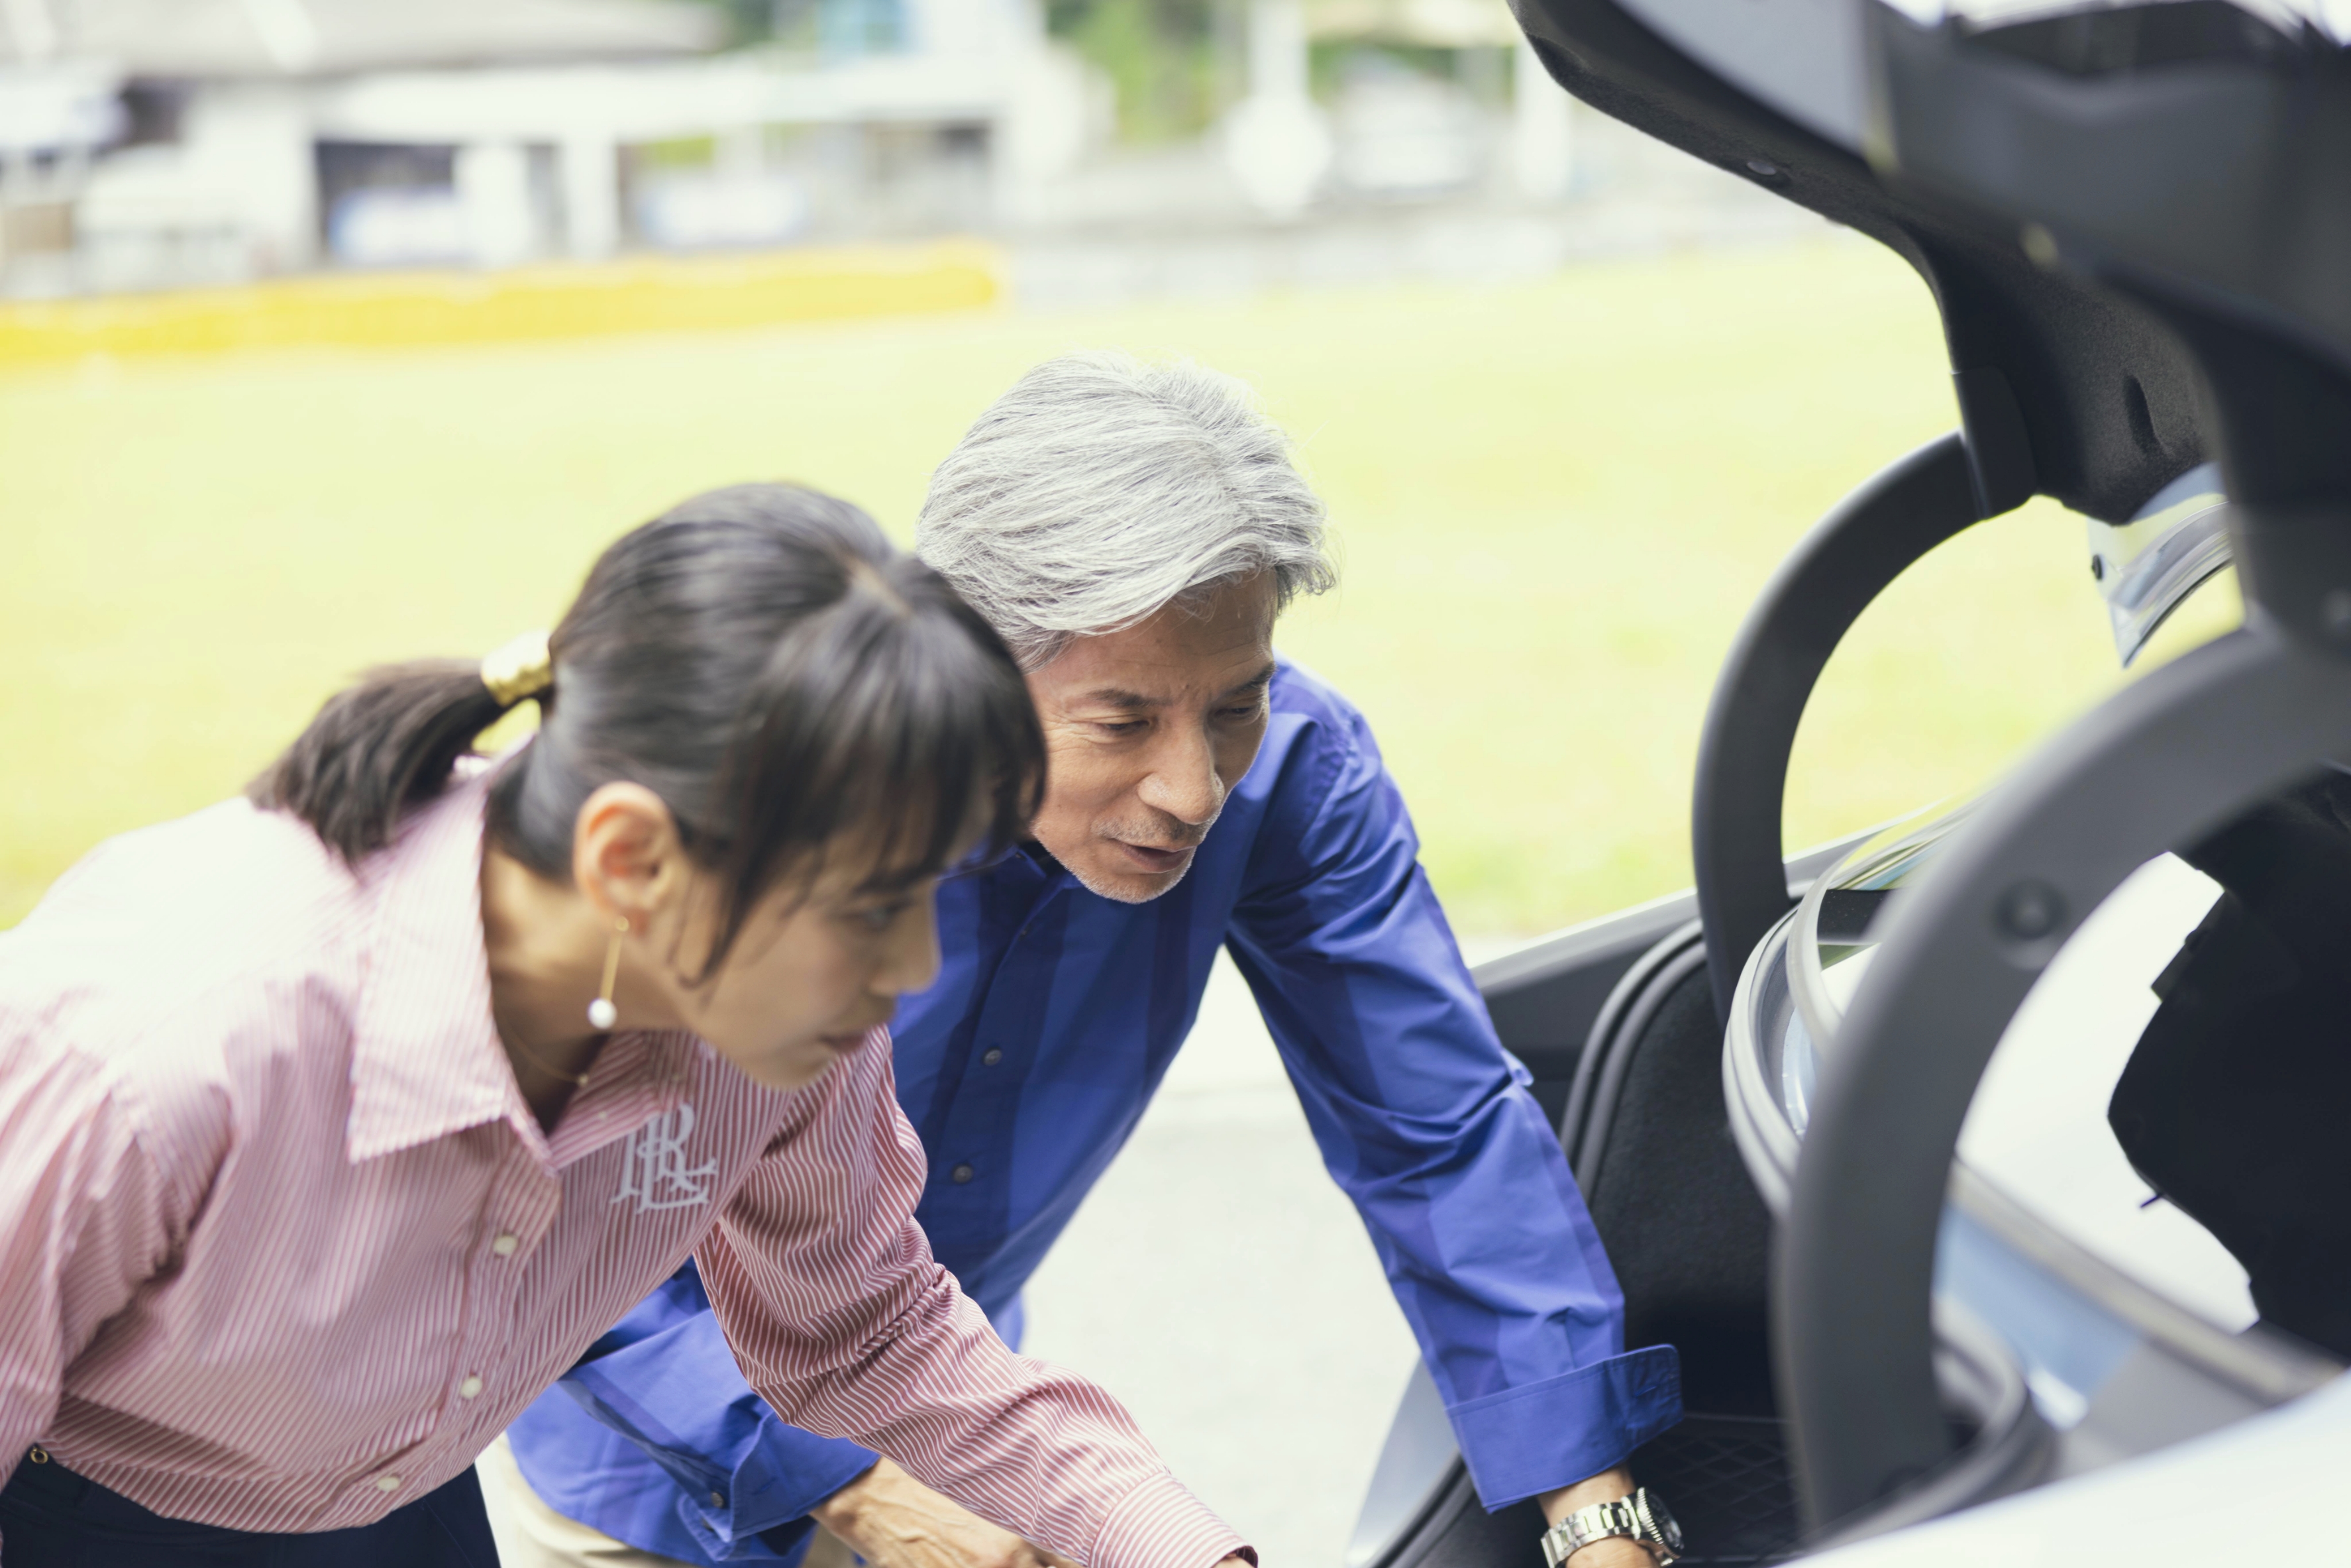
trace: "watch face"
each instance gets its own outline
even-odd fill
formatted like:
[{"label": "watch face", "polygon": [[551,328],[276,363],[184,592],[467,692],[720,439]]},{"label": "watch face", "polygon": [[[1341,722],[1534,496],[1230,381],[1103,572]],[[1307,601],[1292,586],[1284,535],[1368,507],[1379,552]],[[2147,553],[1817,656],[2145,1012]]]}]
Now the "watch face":
[{"label": "watch face", "polygon": [[1677,1521],[1658,1497],[1644,1489],[1639,1494],[1639,1504],[1644,1516],[1651,1524],[1656,1535],[1670,1553],[1678,1556],[1684,1549],[1683,1535]]}]

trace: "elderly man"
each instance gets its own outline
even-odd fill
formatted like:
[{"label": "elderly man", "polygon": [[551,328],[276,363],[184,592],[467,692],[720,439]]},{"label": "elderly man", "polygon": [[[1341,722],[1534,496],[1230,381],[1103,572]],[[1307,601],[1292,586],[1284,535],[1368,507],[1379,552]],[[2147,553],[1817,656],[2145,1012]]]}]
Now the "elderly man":
[{"label": "elderly man", "polygon": [[[1635,1447],[1678,1419],[1678,1365],[1669,1346],[1623,1353],[1620,1293],[1551,1129],[1494,1033],[1416,856],[1415,831],[1363,716],[1334,690],[1272,652],[1275,621],[1293,597],[1331,586],[1322,507],[1241,385],[1199,368],[1082,353],[1038,367],[989,409],[936,472],[918,527],[918,549],[998,628],[1024,664],[1050,749],[1050,791],[1023,851],[950,880],[938,894],[944,969],[893,1023],[898,1094],[932,1161],[918,1216],[938,1256],[1017,1346],[1023,1286],[1134,1128],[1192,1024],[1218,948],[1228,950],[1257,997],[1331,1172],[1358,1207],[1489,1507],[1540,1497],[1559,1552],[1597,1531],[1573,1568],[1647,1565],[1624,1461]],[[793,1561],[820,1522],[878,1568],[1034,1568],[1046,1555],[923,1488],[884,1457],[785,1427],[740,1377],[689,1266],[511,1428],[504,1502],[505,1537],[522,1563]]]}]

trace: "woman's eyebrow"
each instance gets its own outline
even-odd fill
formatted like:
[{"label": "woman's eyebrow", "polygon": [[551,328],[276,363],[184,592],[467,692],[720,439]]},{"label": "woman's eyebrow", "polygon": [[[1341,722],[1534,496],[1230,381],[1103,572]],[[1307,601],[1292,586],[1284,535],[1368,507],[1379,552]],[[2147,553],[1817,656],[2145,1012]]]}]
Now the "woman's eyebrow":
[{"label": "woman's eyebrow", "polygon": [[926,880],[941,873],[935,868],[919,865],[879,870],[846,891],[842,897],[849,900],[899,897],[913,893]]}]

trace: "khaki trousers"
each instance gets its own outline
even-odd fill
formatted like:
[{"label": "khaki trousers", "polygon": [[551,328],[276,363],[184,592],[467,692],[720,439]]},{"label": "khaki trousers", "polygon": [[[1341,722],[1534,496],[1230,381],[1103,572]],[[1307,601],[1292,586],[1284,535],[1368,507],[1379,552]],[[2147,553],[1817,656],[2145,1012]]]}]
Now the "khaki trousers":
[{"label": "khaki trousers", "polygon": [[[476,1471],[503,1568],[694,1568],[681,1561],[627,1545],[553,1510],[536,1494],[520,1470],[503,1435],[476,1461]],[[850,1568],[859,1561],[842,1541],[819,1527],[803,1560],[803,1568]]]}]

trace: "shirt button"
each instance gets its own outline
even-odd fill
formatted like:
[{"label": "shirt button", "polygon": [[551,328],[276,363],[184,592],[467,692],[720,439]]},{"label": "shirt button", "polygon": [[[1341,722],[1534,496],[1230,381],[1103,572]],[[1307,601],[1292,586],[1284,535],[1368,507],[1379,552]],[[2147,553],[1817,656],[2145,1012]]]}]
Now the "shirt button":
[{"label": "shirt button", "polygon": [[396,1474],[385,1474],[377,1478],[375,1484],[380,1490],[389,1493],[397,1490],[402,1483],[402,1479]]},{"label": "shirt button", "polygon": [[976,1174],[972,1165],[965,1163],[955,1166],[950,1172],[950,1180],[957,1185],[968,1184]]},{"label": "shirt button", "polygon": [[469,1400],[475,1398],[483,1391],[484,1384],[482,1378],[475,1375],[469,1375],[459,1384],[457,1391],[462,1398]]},{"label": "shirt button", "polygon": [[713,1507],[725,1507],[724,1494],[715,1490],[709,1493],[709,1500]]},{"label": "shirt button", "polygon": [[497,1236],[492,1242],[492,1249],[495,1254],[500,1257],[511,1256],[517,1249],[519,1241],[515,1235],[509,1233]]},{"label": "shirt button", "polygon": [[1003,1051],[997,1048],[991,1048],[983,1054],[981,1061],[983,1066],[991,1068],[999,1064],[1003,1058]]}]

